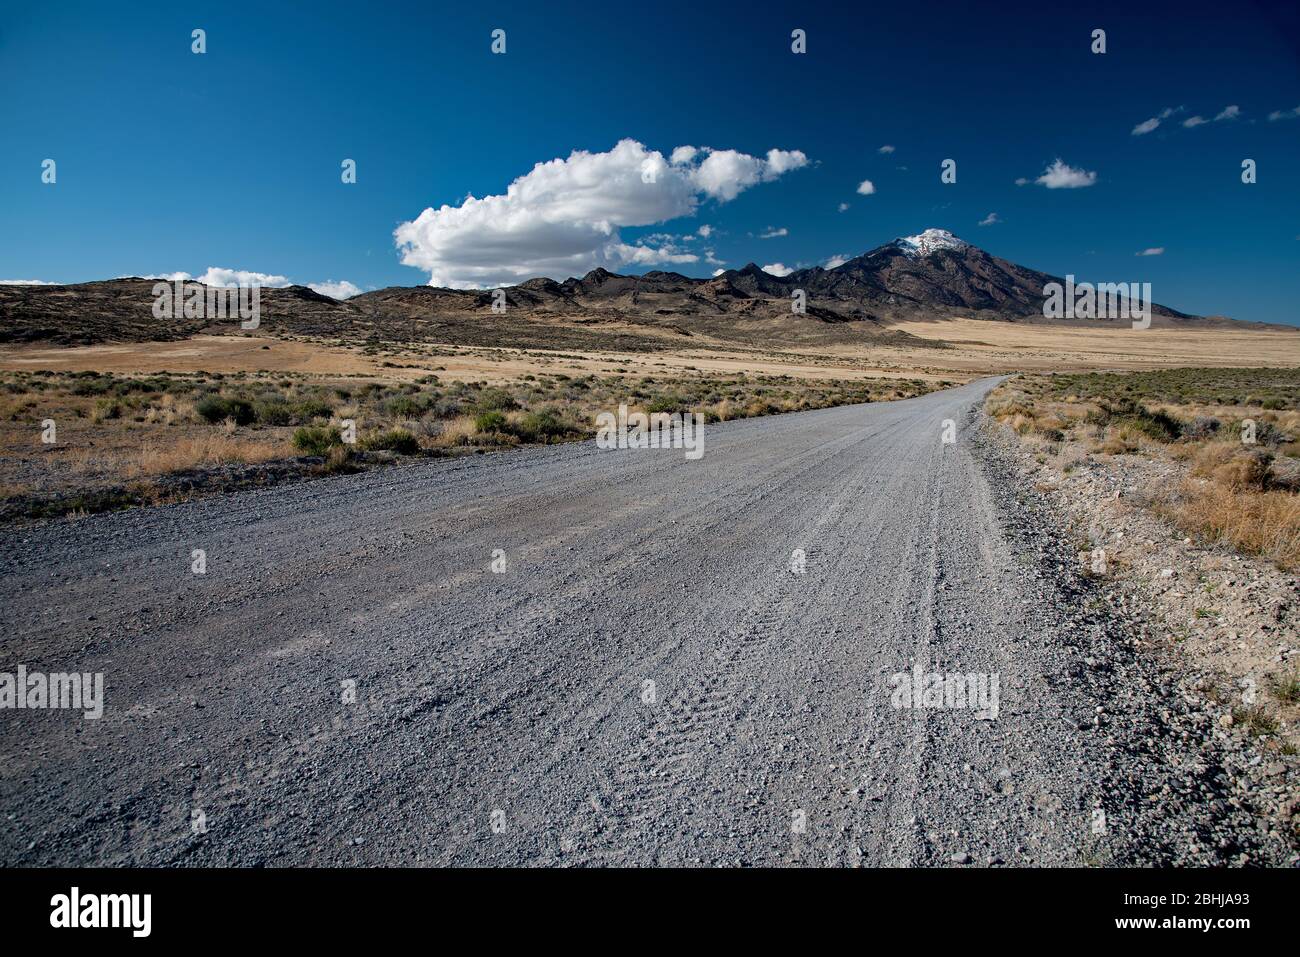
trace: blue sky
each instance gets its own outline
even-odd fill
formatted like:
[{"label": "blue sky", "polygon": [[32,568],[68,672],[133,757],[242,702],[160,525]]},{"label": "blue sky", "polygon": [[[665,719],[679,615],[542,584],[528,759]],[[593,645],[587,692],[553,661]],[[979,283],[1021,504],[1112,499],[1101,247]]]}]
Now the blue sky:
[{"label": "blue sky", "polygon": [[[998,3],[979,14],[960,4],[727,4],[659,2],[608,8],[581,4],[132,3],[2,3],[0,17],[0,278],[68,282],[128,275],[246,269],[303,283],[348,282],[361,289],[429,282],[489,283],[542,268],[559,278],[599,263],[628,273],[663,267],[702,277],[724,266],[821,264],[930,227],[940,227],[1016,263],[1085,280],[1152,282],[1154,300],[1185,311],[1300,324],[1300,24],[1294,4],[1069,5]],[[646,193],[627,179],[628,164],[659,153],[663,171]],[[1048,188],[1035,181],[1059,158],[1086,187]],[[393,231],[443,204],[409,235],[404,254]],[[790,52],[792,29],[807,30],[807,54]],[[492,29],[506,29],[506,55],[490,53]],[[206,29],[207,53],[191,54],[192,29]],[[1090,52],[1092,29],[1106,29],[1107,53]],[[1258,183],[1241,183],[1242,159],[1258,163]],[[940,163],[957,160],[957,183],[940,182]],[[43,159],[57,160],[57,183],[41,183]],[[357,161],[357,183],[340,182],[343,159]],[[489,201],[522,176],[515,198]],[[561,161],[530,177],[535,164]]]}]

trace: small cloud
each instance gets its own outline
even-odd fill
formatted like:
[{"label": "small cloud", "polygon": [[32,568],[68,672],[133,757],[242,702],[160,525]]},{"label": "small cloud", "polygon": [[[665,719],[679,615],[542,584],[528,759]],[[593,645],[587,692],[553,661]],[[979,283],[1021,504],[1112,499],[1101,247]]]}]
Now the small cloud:
[{"label": "small cloud", "polygon": [[1058,157],[1035,182],[1050,189],[1087,187],[1095,184],[1097,174],[1091,171],[1070,167]]},{"label": "small cloud", "polygon": [[34,286],[57,285],[56,283],[33,279],[11,279],[7,280],[0,280],[0,285],[23,286]]},{"label": "small cloud", "polygon": [[1020,186],[1028,185],[1030,182],[1030,180],[1024,177],[1019,177],[1014,181],[1015,185]]},{"label": "small cloud", "polygon": [[319,294],[338,300],[344,300],[360,294],[362,290],[350,281],[338,281],[328,280],[322,283],[309,283],[308,287]]},{"label": "small cloud", "polygon": [[1273,111],[1268,116],[1268,121],[1276,121],[1300,117],[1300,105],[1292,109],[1286,110]]},{"label": "small cloud", "polygon": [[1241,112],[1239,106],[1235,105],[1228,105],[1219,114],[1214,117],[1215,121],[1231,120],[1239,117]]},{"label": "small cloud", "polygon": [[761,269],[765,272],[777,277],[783,277],[788,275],[794,270],[781,263],[774,263],[762,266]]},{"label": "small cloud", "polygon": [[653,265],[693,263],[699,261],[699,256],[670,242],[651,247],[643,242],[633,244],[619,243],[611,243],[607,249],[623,263],[634,265]]},{"label": "small cloud", "polygon": [[219,267],[209,267],[202,276],[196,277],[197,281],[209,286],[224,287],[252,286],[273,287],[283,287],[292,284],[285,276]]},{"label": "small cloud", "polygon": [[1166,119],[1177,113],[1183,112],[1186,107],[1181,105],[1175,108],[1171,107],[1163,109],[1159,115],[1159,119]]},{"label": "small cloud", "polygon": [[175,272],[167,274],[149,274],[138,278],[172,281],[192,281],[215,287],[248,287],[255,286],[275,288],[282,288],[293,284],[286,276],[211,266],[203,274],[195,276],[187,272]]},{"label": "small cloud", "polygon": [[709,238],[712,234],[714,230],[711,225],[706,224],[700,226],[696,233],[703,238]]},{"label": "small cloud", "polygon": [[1135,255],[1140,257],[1153,256],[1158,256],[1163,255],[1165,251],[1165,247],[1149,247],[1135,254]]},{"label": "small cloud", "polygon": [[721,275],[726,271],[721,268],[716,268],[712,274],[713,278]]},{"label": "small cloud", "polygon": [[[188,281],[194,278],[190,273],[181,271],[168,274],[147,274],[138,278],[157,280],[163,280],[173,282],[179,280],[184,281]],[[131,277],[120,276],[119,278],[129,278]]]},{"label": "small cloud", "polygon": [[890,154],[895,152],[895,146],[887,144],[882,146],[877,150],[881,154]]},{"label": "small cloud", "polygon": [[984,226],[993,225],[1002,222],[996,212],[991,212],[977,224],[980,226]]},{"label": "small cloud", "polygon": [[1184,120],[1182,125],[1186,128],[1191,128],[1208,123],[1209,121],[1198,115],[1195,115]]},{"label": "small cloud", "polygon": [[1160,125],[1160,120],[1154,117],[1141,122],[1132,129],[1131,134],[1135,136],[1143,135],[1152,131]]},{"label": "small cloud", "polygon": [[769,226],[764,232],[759,235],[759,238],[766,239],[784,237],[788,235],[788,229],[784,227],[776,228]]},{"label": "small cloud", "polygon": [[827,259],[823,267],[829,270],[837,268],[848,262],[850,257],[846,254],[835,254]]},{"label": "small cloud", "polygon": [[870,180],[863,180],[857,188],[857,193],[863,195],[873,195],[876,191],[874,185]]},{"label": "small cloud", "polygon": [[850,208],[850,204],[846,202],[841,202],[838,207],[838,212],[842,213],[846,211]]}]

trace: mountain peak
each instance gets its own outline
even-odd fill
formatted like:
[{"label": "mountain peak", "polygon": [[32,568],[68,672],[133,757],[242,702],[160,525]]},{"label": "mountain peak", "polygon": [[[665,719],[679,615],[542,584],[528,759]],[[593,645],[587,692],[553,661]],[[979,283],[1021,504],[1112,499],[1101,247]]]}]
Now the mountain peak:
[{"label": "mountain peak", "polygon": [[584,283],[603,283],[609,279],[618,278],[622,278],[618,274],[612,273],[603,267],[597,266],[588,272],[580,281]]},{"label": "mountain peak", "polygon": [[921,234],[898,238],[894,244],[901,247],[906,254],[915,257],[927,256],[941,249],[963,250],[969,248],[969,244],[954,236],[950,231],[936,228],[927,228]]}]

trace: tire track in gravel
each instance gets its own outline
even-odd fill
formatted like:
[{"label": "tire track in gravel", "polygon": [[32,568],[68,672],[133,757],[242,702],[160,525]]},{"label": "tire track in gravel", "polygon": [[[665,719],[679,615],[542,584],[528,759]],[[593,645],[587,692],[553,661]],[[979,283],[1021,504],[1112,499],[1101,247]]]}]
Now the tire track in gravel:
[{"label": "tire track in gravel", "polygon": [[[832,527],[855,494],[860,492],[873,473],[851,465],[826,478],[826,488],[835,487],[849,473],[859,473],[850,484],[820,509],[816,522],[790,543],[789,555],[779,555],[767,565],[760,589],[745,600],[750,610],[741,622],[729,627],[713,654],[717,669],[696,679],[666,703],[643,738],[616,760],[611,777],[588,796],[587,804],[600,818],[615,813],[629,825],[618,832],[603,834],[603,844],[589,860],[602,863],[621,863],[628,859],[629,849],[643,846],[642,826],[659,819],[665,806],[674,808],[686,806],[692,784],[683,766],[698,752],[707,737],[718,734],[718,723],[730,724],[723,712],[744,714],[756,688],[748,669],[767,651],[782,627],[794,617],[800,599],[809,597],[793,573],[787,571],[794,549],[806,542],[805,561],[816,564],[822,555],[826,530]],[[569,853],[579,845],[573,834],[561,838],[561,849]],[[579,822],[586,809],[580,807],[570,827],[580,831],[590,830]],[[648,673],[662,673],[667,664],[661,659]]]}]

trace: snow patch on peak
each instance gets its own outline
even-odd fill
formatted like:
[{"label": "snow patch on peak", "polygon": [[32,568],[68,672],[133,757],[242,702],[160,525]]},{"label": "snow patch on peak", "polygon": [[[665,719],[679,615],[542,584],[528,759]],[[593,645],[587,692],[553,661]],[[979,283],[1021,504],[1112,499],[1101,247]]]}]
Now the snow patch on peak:
[{"label": "snow patch on peak", "polygon": [[960,250],[968,248],[969,244],[959,239],[947,230],[932,228],[928,228],[920,234],[901,238],[895,241],[909,256],[922,257],[927,256],[941,249],[949,249]]}]

